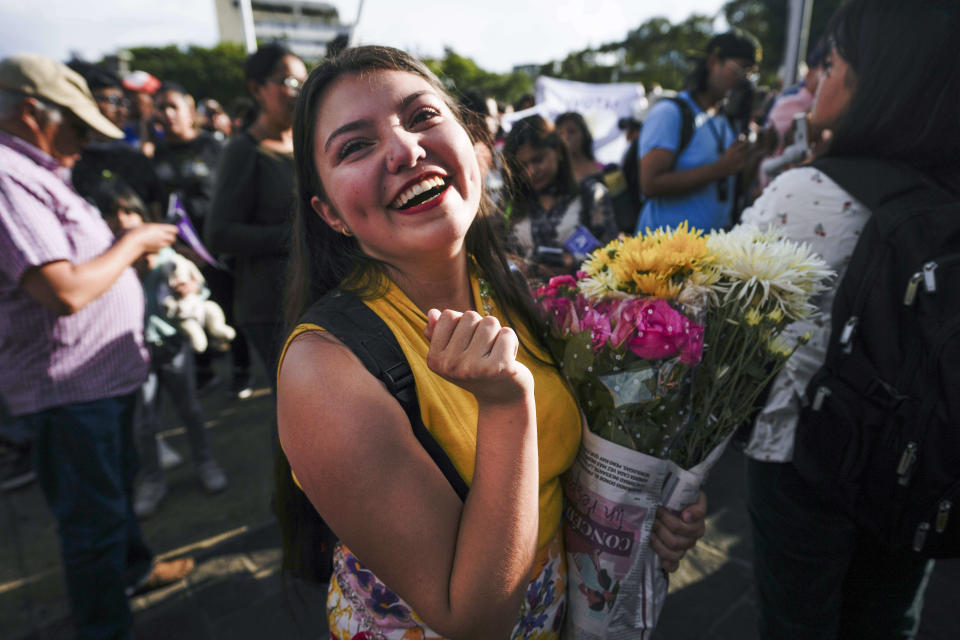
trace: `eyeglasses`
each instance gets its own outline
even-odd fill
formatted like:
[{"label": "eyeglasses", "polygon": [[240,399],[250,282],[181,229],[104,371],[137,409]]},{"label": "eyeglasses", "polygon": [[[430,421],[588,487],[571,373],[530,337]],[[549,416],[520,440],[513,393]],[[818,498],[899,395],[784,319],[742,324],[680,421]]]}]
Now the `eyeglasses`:
[{"label": "eyeglasses", "polygon": [[106,103],[119,107],[130,107],[130,102],[127,98],[119,96],[101,96],[96,98],[97,102]]},{"label": "eyeglasses", "polygon": [[291,95],[297,95],[300,91],[304,83],[304,81],[292,76],[284,76],[286,77],[272,79],[272,81],[281,86]]}]

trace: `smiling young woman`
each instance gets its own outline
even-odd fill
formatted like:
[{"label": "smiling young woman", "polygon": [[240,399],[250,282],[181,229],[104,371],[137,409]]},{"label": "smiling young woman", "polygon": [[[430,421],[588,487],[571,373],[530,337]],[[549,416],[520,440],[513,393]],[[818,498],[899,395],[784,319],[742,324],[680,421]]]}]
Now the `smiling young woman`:
[{"label": "smiling young woman", "polygon": [[[303,88],[294,123],[298,196],[288,301],[290,333],[278,371],[278,428],[284,456],[279,467],[277,501],[288,559],[313,545],[297,521],[298,503],[307,500],[337,534],[327,605],[330,630],[334,638],[352,638],[365,632],[381,637],[508,637],[518,629],[556,639],[563,622],[565,582],[560,524],[562,500],[559,477],[572,462],[580,441],[580,417],[574,400],[536,337],[530,297],[505,260],[499,222],[489,209],[474,148],[476,137],[441,84],[421,63],[401,51],[380,47],[351,48],[314,70]],[[345,346],[321,327],[299,320],[310,304],[336,288],[353,292],[392,330],[411,368],[424,424],[470,490],[463,501],[416,437],[400,404]],[[677,527],[677,555],[695,542],[699,524]]]},{"label": "smiling young woman", "polygon": [[[461,286],[466,284],[466,262],[463,257],[465,234],[477,213],[482,191],[482,180],[472,140],[444,100],[424,78],[405,72],[382,71],[363,76],[349,75],[338,78],[322,101],[323,117],[317,125],[315,161],[321,182],[326,186],[326,197],[313,196],[311,206],[332,229],[352,231],[365,255],[387,262],[400,278],[408,281],[408,291],[417,298],[417,282],[426,285],[426,291],[436,291],[436,274],[458,279]],[[460,305],[469,304],[464,286]],[[443,263],[453,260],[450,269]]]}]

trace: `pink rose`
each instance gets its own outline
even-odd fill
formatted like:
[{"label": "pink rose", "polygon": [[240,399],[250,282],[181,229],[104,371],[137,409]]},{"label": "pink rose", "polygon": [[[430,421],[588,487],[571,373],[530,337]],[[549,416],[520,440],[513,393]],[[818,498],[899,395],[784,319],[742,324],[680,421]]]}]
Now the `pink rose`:
[{"label": "pink rose", "polygon": [[535,290],[534,295],[537,299],[546,298],[555,298],[559,296],[568,297],[576,294],[577,288],[577,280],[569,275],[559,275],[551,278],[546,285],[541,286]]},{"label": "pink rose", "polygon": [[609,317],[596,309],[592,308],[586,311],[581,320],[581,327],[585,330],[589,330],[591,334],[591,339],[594,352],[600,352],[610,336],[611,332],[610,319]]},{"label": "pink rose", "polygon": [[565,336],[581,331],[580,320],[576,310],[575,303],[573,299],[562,297],[557,297],[543,302],[544,309],[548,313],[550,321],[555,333],[561,336]]},{"label": "pink rose", "polygon": [[635,320],[636,335],[630,338],[627,345],[632,352],[641,357],[648,359],[662,359],[675,355],[686,340],[682,322],[685,318],[662,299],[658,299],[644,304]]},{"label": "pink rose", "polygon": [[644,301],[640,299],[628,299],[622,301],[617,305],[610,308],[610,314],[612,321],[612,331],[609,340],[612,347],[619,348],[635,333],[636,327],[636,319],[642,309]]},{"label": "pink rose", "polygon": [[547,286],[553,289],[558,289],[562,287],[567,287],[575,290],[577,287],[577,281],[573,276],[567,275],[559,275],[551,278],[548,282]]},{"label": "pink rose", "polygon": [[626,346],[631,352],[642,358],[655,360],[673,357],[679,353],[682,361],[688,364],[694,364],[699,361],[702,350],[703,328],[677,311],[662,299],[645,300],[637,299],[625,301],[620,307],[610,339],[611,344],[615,347]]}]

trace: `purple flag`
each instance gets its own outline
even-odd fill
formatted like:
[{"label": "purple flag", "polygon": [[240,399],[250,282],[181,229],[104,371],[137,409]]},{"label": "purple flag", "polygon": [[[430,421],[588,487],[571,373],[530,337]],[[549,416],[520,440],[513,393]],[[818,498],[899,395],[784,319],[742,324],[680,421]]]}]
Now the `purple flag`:
[{"label": "purple flag", "polygon": [[211,265],[219,268],[223,268],[221,264],[212,256],[203,244],[189,218],[182,206],[179,199],[176,194],[171,194],[168,204],[167,216],[169,221],[177,226],[179,236],[204,260]]}]

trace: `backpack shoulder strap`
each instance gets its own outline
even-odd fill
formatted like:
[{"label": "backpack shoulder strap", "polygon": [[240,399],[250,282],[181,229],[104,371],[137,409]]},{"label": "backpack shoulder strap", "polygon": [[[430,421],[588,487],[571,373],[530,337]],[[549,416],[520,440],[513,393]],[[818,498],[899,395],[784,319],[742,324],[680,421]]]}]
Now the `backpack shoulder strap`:
[{"label": "backpack shoulder strap", "polygon": [[871,211],[875,213],[885,204],[907,198],[919,205],[936,203],[949,200],[951,196],[944,188],[917,170],[902,164],[875,158],[859,157],[828,157],[814,160],[812,165],[828,176]]},{"label": "backpack shoulder strap", "polygon": [[462,501],[466,499],[469,487],[457,471],[452,462],[424,425],[420,412],[414,377],[410,367],[397,340],[384,321],[354,294],[336,288],[313,304],[301,318],[301,323],[311,323],[324,328],[346,345],[361,361],[368,370],[385,385],[389,393],[394,396],[403,408],[409,419],[415,436],[436,464]]},{"label": "backpack shoulder strap", "polygon": [[675,153],[677,157],[689,146],[696,129],[695,123],[696,117],[692,108],[686,100],[678,96],[666,98],[677,106],[680,111],[681,117],[681,126],[678,147]]}]

